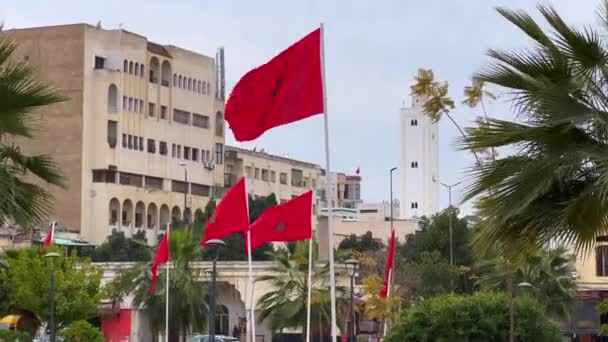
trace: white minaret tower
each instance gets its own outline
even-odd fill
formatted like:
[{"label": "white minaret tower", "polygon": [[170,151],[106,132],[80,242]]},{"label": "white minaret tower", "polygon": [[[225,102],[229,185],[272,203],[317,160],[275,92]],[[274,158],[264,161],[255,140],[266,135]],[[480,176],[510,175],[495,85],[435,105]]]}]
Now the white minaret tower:
[{"label": "white minaret tower", "polygon": [[439,184],[438,169],[438,124],[433,122],[424,114],[423,99],[413,96],[411,108],[402,108],[400,112],[401,138],[401,166],[402,184],[400,196],[400,217],[406,219],[416,217],[429,216],[435,213],[438,207]]}]

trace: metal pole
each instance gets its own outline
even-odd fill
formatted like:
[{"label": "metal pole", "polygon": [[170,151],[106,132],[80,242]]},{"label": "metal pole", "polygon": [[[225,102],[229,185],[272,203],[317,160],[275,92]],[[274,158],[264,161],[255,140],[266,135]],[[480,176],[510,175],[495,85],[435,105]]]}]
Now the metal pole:
[{"label": "metal pole", "polygon": [[509,328],[509,340],[510,342],[514,342],[514,326],[515,322],[514,305],[514,286],[513,279],[509,278],[508,282],[509,292],[509,323],[510,321]]},{"label": "metal pole", "polygon": [[327,224],[328,232],[328,242],[330,289],[330,305],[332,342],[337,341],[336,299],[335,267],[334,262],[334,244],[333,227],[332,223],[333,217],[332,207],[333,205],[332,201],[334,198],[332,188],[330,161],[329,136],[327,98],[325,74],[324,47],[324,26],[322,22],[320,25],[321,39],[321,57],[321,66],[323,94],[324,122],[325,149],[326,159],[326,172],[328,180],[326,190],[329,196],[328,206],[328,220]]},{"label": "metal pole", "polygon": [[209,329],[209,337],[210,335],[209,341],[215,341],[215,326],[216,304],[216,269],[217,257],[214,257],[213,261],[212,276],[210,295],[210,306]]},{"label": "metal pole", "polygon": [[350,276],[350,307],[349,309],[351,326],[349,330],[349,341],[351,342],[355,342],[355,322],[354,303],[354,274]]},{"label": "metal pole", "polygon": [[189,225],[190,221],[189,217],[186,216],[187,206],[187,200],[188,188],[188,184],[187,169],[185,165],[184,168],[184,182],[185,186],[184,191],[184,220],[187,225],[188,223]]},{"label": "metal pole", "polygon": [[[165,341],[168,342],[169,340],[169,298],[170,280],[169,276],[170,272],[170,260],[167,260],[166,267],[166,287],[165,291],[166,293],[165,320]],[[166,231],[167,243],[169,247],[170,247],[170,224],[167,224]]]},{"label": "metal pole", "polygon": [[307,317],[306,338],[306,342],[310,342],[311,338],[311,303],[312,283],[312,279],[313,247],[313,237],[309,240],[308,257],[308,264],[307,287]]},{"label": "metal pole", "polygon": [[251,294],[249,306],[250,310],[250,326],[251,342],[255,342],[256,338],[255,339],[256,334],[255,325],[255,307],[254,298],[255,300],[254,292],[252,264],[251,236],[250,230],[247,231],[248,258],[249,278],[250,294]]},{"label": "metal pole", "polygon": [[450,265],[453,266],[453,261],[454,263],[453,256],[453,240],[452,221],[452,185],[448,187],[449,197],[449,206],[448,210],[449,218],[449,247],[450,261]]},{"label": "metal pole", "polygon": [[50,342],[56,342],[55,319],[55,261],[53,257],[51,271],[50,295],[49,322],[50,338]]}]

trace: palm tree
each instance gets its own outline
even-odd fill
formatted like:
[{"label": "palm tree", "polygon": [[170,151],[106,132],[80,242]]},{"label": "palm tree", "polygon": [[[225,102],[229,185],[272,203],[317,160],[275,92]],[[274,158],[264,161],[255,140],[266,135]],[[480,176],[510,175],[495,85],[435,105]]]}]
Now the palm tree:
[{"label": "palm tree", "polygon": [[11,221],[23,227],[28,228],[46,219],[52,208],[52,197],[46,189],[39,185],[41,181],[50,185],[63,186],[63,179],[62,174],[58,167],[48,155],[26,155],[14,142],[18,139],[32,139],[34,135],[35,112],[42,107],[65,100],[57,92],[38,80],[31,67],[17,60],[14,54],[17,47],[2,31],[0,26],[0,194],[0,221]]},{"label": "palm tree", "polygon": [[[492,93],[486,90],[485,89],[485,82],[478,79],[473,79],[470,85],[464,87],[464,98],[463,103],[471,108],[475,108],[480,105],[481,107],[483,115],[483,119],[478,119],[478,124],[483,125],[487,125],[489,121],[489,117],[485,106],[484,99],[488,98],[495,101],[497,97]],[[484,157],[488,156],[494,161],[496,157],[496,151],[493,147],[488,150],[479,150],[475,152]],[[486,157],[481,159],[487,159]]]},{"label": "palm tree", "polygon": [[477,266],[481,274],[477,282],[482,289],[515,292],[518,284],[529,287],[526,291],[533,295],[540,303],[544,304],[548,313],[555,318],[568,318],[576,289],[576,283],[572,276],[574,269],[572,256],[562,247],[552,249],[542,249],[526,252],[524,256],[514,260],[504,257],[495,257],[481,261]]},{"label": "palm tree", "polygon": [[[292,254],[286,249],[280,249],[272,253],[274,260],[274,266],[269,270],[271,274],[258,277],[255,282],[268,282],[272,290],[263,295],[258,301],[256,311],[259,311],[258,323],[268,322],[271,331],[280,331],[287,328],[296,329],[300,328],[305,332],[307,315],[307,297],[308,285],[307,274],[308,270],[307,249],[308,242],[299,242],[296,247],[296,251]],[[311,334],[321,334],[330,328],[330,324],[323,325],[323,322],[329,322],[330,316],[330,299],[328,279],[330,274],[328,264],[320,265],[317,261],[313,267],[312,279],[311,312]],[[343,287],[336,287],[339,298],[344,298],[346,291]]]},{"label": "palm tree", "polygon": [[[200,257],[201,252],[198,241],[189,228],[184,228],[170,232],[171,265],[170,274],[169,308],[170,314],[169,320],[170,330],[169,336],[171,341],[178,341],[181,332],[182,341],[186,341],[187,335],[193,332],[200,332],[204,330],[207,322],[208,304],[207,292],[208,286],[202,279],[201,270],[192,268],[190,263]],[[133,303],[134,307],[142,307],[148,317],[152,329],[155,335],[165,330],[166,281],[165,268],[160,269],[155,293],[149,293],[150,275],[147,268],[142,272],[138,276],[133,282],[136,286],[133,291],[134,296]]]},{"label": "palm tree", "polygon": [[468,137],[462,141],[463,148],[475,150],[493,148],[500,148],[512,152],[504,157],[484,162],[471,173],[471,182],[464,200],[479,196],[478,204],[483,225],[482,238],[475,242],[483,248],[496,248],[496,242],[509,244],[525,241],[541,245],[553,239],[575,244],[577,249],[588,250],[595,242],[597,237],[608,234],[608,86],[605,80],[608,75],[608,53],[606,35],[608,28],[608,2],[604,0],[599,16],[603,23],[601,30],[591,27],[577,29],[567,25],[551,6],[537,6],[550,28],[546,33],[527,13],[499,8],[498,12],[535,42],[532,48],[514,51],[490,50],[488,54],[495,61],[475,77],[487,83],[506,88],[517,115],[517,121],[489,119],[487,124],[467,130]]}]

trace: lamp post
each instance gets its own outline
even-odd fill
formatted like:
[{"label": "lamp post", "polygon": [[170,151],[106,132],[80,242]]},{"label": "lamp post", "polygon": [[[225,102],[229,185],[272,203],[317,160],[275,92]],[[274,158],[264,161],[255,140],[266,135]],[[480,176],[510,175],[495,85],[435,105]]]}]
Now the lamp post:
[{"label": "lamp post", "polygon": [[52,252],[46,254],[45,257],[51,260],[51,274],[50,279],[49,302],[49,319],[48,321],[50,338],[50,342],[56,342],[55,319],[55,274],[55,261],[60,255],[57,253]]},{"label": "lamp post", "polygon": [[209,330],[209,341],[215,341],[215,326],[216,304],[216,279],[217,275],[216,264],[219,257],[220,250],[225,244],[222,240],[216,239],[211,239],[204,245],[212,250],[212,277],[210,287],[210,301]]},{"label": "lamp post", "polygon": [[355,259],[349,259],[344,262],[347,271],[350,277],[350,292],[349,315],[350,327],[347,334],[349,342],[354,342],[356,334],[355,323],[354,300],[354,282],[355,276],[359,266],[359,261]]},{"label": "lamp post", "polygon": [[452,265],[452,267],[454,262],[453,251],[453,238],[452,215],[453,211],[452,204],[452,188],[462,183],[462,181],[450,185],[440,182],[441,185],[448,189],[449,197],[449,214],[448,212],[449,218],[449,253],[450,265]]},{"label": "lamp post", "polygon": [[[509,306],[509,316],[510,320],[509,329],[509,341],[514,342],[514,331],[515,321],[514,298],[516,290],[517,289],[513,289],[513,281],[509,280],[510,295]],[[526,288],[531,289],[535,286],[527,282],[522,282],[517,284],[516,288]]]},{"label": "lamp post", "polygon": [[187,206],[188,183],[188,181],[187,163],[183,161],[182,161],[178,163],[180,164],[179,165],[183,167],[184,171],[184,206],[183,219],[186,224],[189,224],[190,222],[189,218],[186,216]]},{"label": "lamp post", "polygon": [[[393,189],[393,172],[397,170],[397,167],[394,167],[389,170],[390,180],[390,225],[391,235],[394,229],[394,215],[393,213],[394,209],[394,205],[393,200],[394,202]],[[394,288],[395,279],[395,275],[391,275],[390,284],[391,287]],[[394,255],[393,258],[394,259]],[[394,260],[393,261],[394,264]]]}]

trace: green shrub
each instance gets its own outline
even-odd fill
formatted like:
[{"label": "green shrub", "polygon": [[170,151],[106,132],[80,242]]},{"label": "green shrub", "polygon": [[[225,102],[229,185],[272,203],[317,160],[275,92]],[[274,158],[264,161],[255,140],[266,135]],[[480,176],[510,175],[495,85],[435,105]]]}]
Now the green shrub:
[{"label": "green shrub", "polygon": [[20,331],[4,330],[0,330],[0,341],[3,342],[22,342],[31,341],[31,339],[30,335],[25,332]]},{"label": "green shrub", "polygon": [[65,342],[103,342],[103,338],[101,333],[99,329],[84,320],[76,321],[69,326],[61,330],[60,334]]},{"label": "green shrub", "polygon": [[[509,317],[508,296],[503,293],[493,293],[480,292],[470,295],[445,295],[432,298],[418,303],[404,313],[399,321],[389,332],[386,342],[403,342],[407,341],[430,342],[465,341],[469,342],[496,341],[507,341],[509,330]],[[515,341],[553,342],[561,340],[559,325],[547,318],[541,305],[531,297],[525,296],[515,298]]]}]

